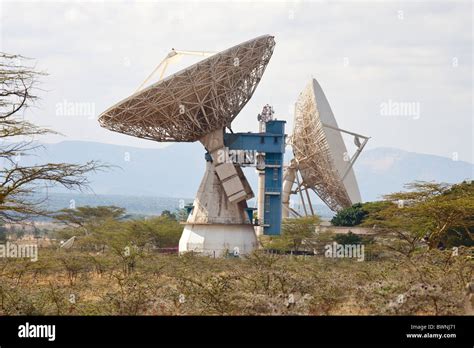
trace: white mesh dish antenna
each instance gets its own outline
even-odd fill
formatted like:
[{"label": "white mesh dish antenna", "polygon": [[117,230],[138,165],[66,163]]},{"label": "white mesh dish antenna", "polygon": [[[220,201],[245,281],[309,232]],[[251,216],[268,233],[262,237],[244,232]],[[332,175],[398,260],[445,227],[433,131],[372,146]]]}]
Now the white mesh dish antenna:
[{"label": "white mesh dish antenna", "polygon": [[199,140],[213,131],[229,126],[232,121],[252,96],[259,82],[272,55],[275,42],[272,36],[266,35],[245,42],[213,55],[151,85],[116,104],[101,114],[99,118],[100,125],[110,130],[141,138],[164,142],[190,142]]},{"label": "white mesh dish antenna", "polygon": [[[224,147],[224,128],[230,126],[232,121],[251,98],[259,82],[272,55],[275,44],[273,36],[263,35],[212,55],[207,58],[153,84],[114,105],[100,115],[99,122],[101,126],[113,131],[141,138],[162,142],[190,142],[199,141],[203,144],[215,163],[216,171],[227,197],[230,202],[239,202],[253,197],[253,193],[240,168],[221,158],[223,164],[217,161],[218,154]],[[186,53],[191,51],[179,51]]]},{"label": "white mesh dish antenna", "polygon": [[[287,213],[290,209],[287,203],[291,193],[300,193],[300,199],[304,200],[303,191],[309,203],[309,210],[313,213],[309,197],[308,190],[314,191],[327,205],[334,212],[350,206],[355,203],[361,202],[361,197],[353,169],[353,165],[369,138],[365,136],[339,128],[328,101],[322,89],[316,80],[312,79],[301,93],[295,105],[294,126],[291,142],[294,156],[294,160],[287,169],[285,173],[284,206]],[[352,157],[348,153],[342,137],[342,132],[354,136],[354,142],[357,148],[355,153]],[[295,192],[288,188],[295,180],[298,186]]]},{"label": "white mesh dish antenna", "polygon": [[76,236],[73,236],[66,241],[62,243],[61,242],[60,248],[63,249],[70,249],[73,245],[76,239]]},{"label": "white mesh dish antenna", "polygon": [[[225,130],[250,99],[260,81],[272,55],[275,44],[273,36],[264,35],[232,47],[219,53],[214,54],[191,66],[142,89],[108,109],[99,118],[100,125],[113,131],[141,138],[162,142],[189,142],[200,141],[207,151],[205,172],[179,242],[179,252],[196,252],[211,255],[225,254],[229,250],[238,250],[242,255],[250,252],[258,246],[253,224],[248,213],[246,200],[254,196],[239,164],[234,164],[225,148],[224,139]],[[155,71],[165,70],[167,62],[179,53],[175,49]],[[144,85],[153,77],[153,73],[145,80]],[[179,51],[184,54],[191,51]],[[161,71],[160,78],[165,74]]]}]

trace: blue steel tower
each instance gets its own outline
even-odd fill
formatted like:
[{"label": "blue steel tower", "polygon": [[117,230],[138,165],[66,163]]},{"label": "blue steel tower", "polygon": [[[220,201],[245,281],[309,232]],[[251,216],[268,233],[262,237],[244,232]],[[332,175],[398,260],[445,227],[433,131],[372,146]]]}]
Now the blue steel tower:
[{"label": "blue steel tower", "polygon": [[253,151],[259,153],[264,162],[256,169],[263,171],[264,175],[264,187],[258,189],[263,189],[263,202],[260,203],[263,208],[263,221],[258,221],[258,225],[263,227],[263,234],[268,235],[279,235],[281,232],[282,210],[282,188],[283,164],[285,149],[285,121],[272,120],[265,123],[265,132],[253,133],[226,133],[224,137],[225,146],[230,150],[238,150]]}]

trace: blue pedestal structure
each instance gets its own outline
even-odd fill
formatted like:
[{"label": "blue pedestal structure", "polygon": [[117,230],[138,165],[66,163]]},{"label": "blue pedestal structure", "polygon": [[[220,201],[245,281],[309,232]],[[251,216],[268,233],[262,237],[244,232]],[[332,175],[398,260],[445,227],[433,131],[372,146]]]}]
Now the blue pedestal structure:
[{"label": "blue pedestal structure", "polygon": [[285,121],[274,120],[266,123],[266,129],[265,133],[226,133],[224,137],[225,146],[230,150],[242,150],[253,151],[265,154],[265,184],[264,207],[264,235],[279,235],[281,232],[282,210],[282,196],[283,164],[285,149]]}]

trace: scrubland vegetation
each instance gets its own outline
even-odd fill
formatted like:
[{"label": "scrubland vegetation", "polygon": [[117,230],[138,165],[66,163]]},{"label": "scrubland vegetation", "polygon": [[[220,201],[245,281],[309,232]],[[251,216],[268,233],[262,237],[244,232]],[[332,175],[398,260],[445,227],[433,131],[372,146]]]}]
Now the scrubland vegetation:
[{"label": "scrubland vegetation", "polygon": [[465,286],[472,278],[472,265],[466,248],[460,248],[457,257],[448,251],[421,252],[408,258],[389,257],[374,261],[359,262],[348,259],[331,259],[320,256],[298,256],[265,254],[262,250],[243,258],[210,258],[189,254],[183,256],[159,254],[145,251],[134,251],[127,257],[114,252],[94,253],[75,250],[65,251],[41,250],[38,262],[7,258],[0,261],[0,315],[162,315],[257,315],[290,314],[325,315],[342,314],[464,314],[466,310]]},{"label": "scrubland vegetation", "polygon": [[[418,315],[468,315],[472,305],[465,286],[473,280],[472,215],[460,215],[450,224],[436,220],[442,216],[449,220],[458,210],[472,214],[472,184],[462,183],[432,195],[426,195],[426,186],[417,186],[418,194],[428,198],[420,201],[405,202],[403,208],[390,196],[383,202],[365,204],[355,209],[366,209],[359,225],[372,226],[374,234],[360,236],[352,234],[339,235],[330,231],[315,233],[314,226],[320,222],[314,217],[286,220],[283,225],[283,236],[262,239],[263,249],[246,256],[236,257],[230,253],[223,258],[210,258],[191,253],[183,255],[163,253],[177,245],[182,229],[174,214],[166,212],[160,217],[144,220],[126,220],[125,210],[115,207],[84,207],[64,210],[55,214],[56,219],[67,227],[52,232],[58,244],[40,250],[37,263],[24,259],[0,259],[0,315],[36,314],[83,315],[269,315],[295,314],[306,315],[374,314],[391,315],[409,314]],[[334,241],[340,244],[364,244],[367,257],[363,262],[350,258],[327,258],[320,247]],[[454,212],[443,214],[438,211],[430,222],[428,213],[418,215],[420,204],[450,207]],[[66,250],[59,248],[59,241],[77,236],[73,247]],[[440,227],[443,231],[418,227],[416,218],[432,228]],[[451,205],[445,200],[456,200],[462,197],[464,206]],[[373,220],[381,227],[373,227]]]}]

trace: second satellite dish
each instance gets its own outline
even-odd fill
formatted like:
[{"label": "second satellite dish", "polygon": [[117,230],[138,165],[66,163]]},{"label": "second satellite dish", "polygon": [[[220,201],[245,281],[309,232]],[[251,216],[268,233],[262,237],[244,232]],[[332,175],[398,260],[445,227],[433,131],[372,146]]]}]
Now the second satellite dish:
[{"label": "second satellite dish", "polygon": [[[332,211],[338,211],[362,200],[353,170],[353,165],[369,138],[355,133],[344,130],[339,128],[327,99],[318,82],[313,78],[299,96],[295,106],[294,129],[291,139],[291,144],[295,158],[286,170],[283,193],[284,215],[288,216],[291,209],[289,205],[289,197],[291,193],[299,193],[303,204],[306,195],[311,213],[313,213],[308,190],[314,191],[327,205]],[[355,143],[357,147],[356,153],[351,157],[348,153],[341,133],[349,134],[355,137]],[[297,183],[297,189],[292,192],[292,187],[295,179]],[[362,144],[359,139],[363,139]]]}]

